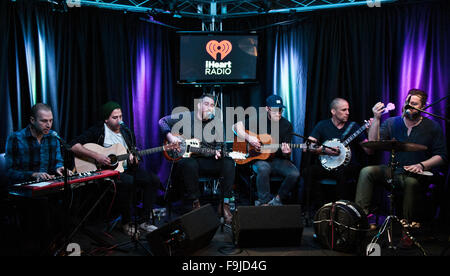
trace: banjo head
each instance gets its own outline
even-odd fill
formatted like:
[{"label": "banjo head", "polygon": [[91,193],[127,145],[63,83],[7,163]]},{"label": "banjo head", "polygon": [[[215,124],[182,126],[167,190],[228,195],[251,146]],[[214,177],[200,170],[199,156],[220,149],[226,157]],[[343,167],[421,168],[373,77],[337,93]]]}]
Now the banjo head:
[{"label": "banjo head", "polygon": [[344,146],[340,140],[335,138],[335,139],[324,141],[323,145],[330,147],[335,147],[339,148],[340,152],[340,154],[336,156],[326,155],[320,155],[319,158],[321,164],[324,168],[328,170],[332,170],[336,169],[341,166],[346,164],[350,161],[351,157],[351,152],[349,147]]}]

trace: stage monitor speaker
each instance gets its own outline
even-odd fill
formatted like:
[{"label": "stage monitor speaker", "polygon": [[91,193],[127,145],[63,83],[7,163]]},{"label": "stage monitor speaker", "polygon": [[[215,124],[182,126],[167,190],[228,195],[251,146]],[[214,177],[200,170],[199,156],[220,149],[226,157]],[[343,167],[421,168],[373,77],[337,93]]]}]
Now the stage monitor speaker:
[{"label": "stage monitor speaker", "polygon": [[158,256],[183,256],[188,255],[199,249],[208,245],[215,234],[220,224],[218,217],[210,204],[208,204],[181,216],[172,222],[165,224],[147,235],[147,239],[152,254]]},{"label": "stage monitor speaker", "polygon": [[234,244],[240,247],[282,246],[293,246],[300,245],[303,232],[303,225],[300,205],[284,205],[282,206],[242,206],[238,207],[233,219],[232,227]]}]

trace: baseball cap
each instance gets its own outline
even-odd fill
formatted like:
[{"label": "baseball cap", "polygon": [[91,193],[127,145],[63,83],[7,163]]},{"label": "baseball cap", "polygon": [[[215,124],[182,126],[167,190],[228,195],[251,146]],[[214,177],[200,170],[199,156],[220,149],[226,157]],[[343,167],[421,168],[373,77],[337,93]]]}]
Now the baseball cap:
[{"label": "baseball cap", "polygon": [[287,108],[283,105],[283,101],[281,97],[277,95],[270,95],[266,100],[266,106],[274,108]]}]

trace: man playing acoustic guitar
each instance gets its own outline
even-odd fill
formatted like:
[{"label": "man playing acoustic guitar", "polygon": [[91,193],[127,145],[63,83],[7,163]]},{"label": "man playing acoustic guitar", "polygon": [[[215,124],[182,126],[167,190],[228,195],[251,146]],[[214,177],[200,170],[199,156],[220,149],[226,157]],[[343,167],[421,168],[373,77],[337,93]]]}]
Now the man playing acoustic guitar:
[{"label": "man playing acoustic guitar", "polygon": [[[252,132],[251,126],[257,124],[257,128],[256,132],[260,134],[268,134],[272,136],[272,140],[276,144],[280,143],[273,155],[271,159],[252,161],[251,167],[256,174],[257,199],[254,205],[282,205],[284,201],[288,199],[292,190],[295,188],[300,176],[299,172],[295,165],[291,162],[290,157],[292,150],[289,144],[292,139],[293,126],[286,118],[282,117],[283,108],[285,108],[281,97],[277,95],[271,95],[266,100],[266,105],[264,114],[260,115],[266,117],[266,127],[262,127],[264,124],[264,118],[251,117],[243,121],[237,122],[233,127],[237,136],[245,140],[252,146],[258,150],[263,146],[257,134]],[[270,174],[276,174],[285,177],[276,195],[273,198],[270,191]]]},{"label": "man playing acoustic guitar", "polygon": [[[121,127],[122,117],[121,107],[118,103],[110,101],[101,107],[102,117],[103,121],[87,130],[82,134],[74,139],[70,144],[72,150],[77,156],[95,160],[98,165],[103,166],[111,166],[111,159],[104,154],[90,150],[83,145],[90,143],[95,143],[106,148],[110,147],[116,144],[120,144],[130,152],[135,152],[136,146],[134,133]],[[138,167],[138,159],[132,154],[130,154],[125,170],[120,176],[120,181],[117,182],[117,198],[116,202],[122,215],[122,223],[124,232],[128,235],[133,236],[136,230],[131,222],[131,206],[135,197],[133,185],[139,185],[144,191],[143,203],[144,217],[143,215],[144,222],[140,223],[139,228],[147,232],[153,231],[157,228],[150,223],[150,214],[152,209],[152,205],[156,198],[156,190],[160,183],[158,176],[152,172],[148,172]]]}]

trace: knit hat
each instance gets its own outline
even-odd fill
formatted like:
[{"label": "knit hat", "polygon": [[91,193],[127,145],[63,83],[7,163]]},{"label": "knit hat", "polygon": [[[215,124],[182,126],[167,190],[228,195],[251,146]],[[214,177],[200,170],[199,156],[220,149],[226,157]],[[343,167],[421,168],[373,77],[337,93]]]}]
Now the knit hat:
[{"label": "knit hat", "polygon": [[101,110],[100,108],[102,118],[106,120],[107,119],[108,119],[112,112],[116,109],[121,109],[121,106],[117,103],[113,101],[110,101],[101,106]]}]

